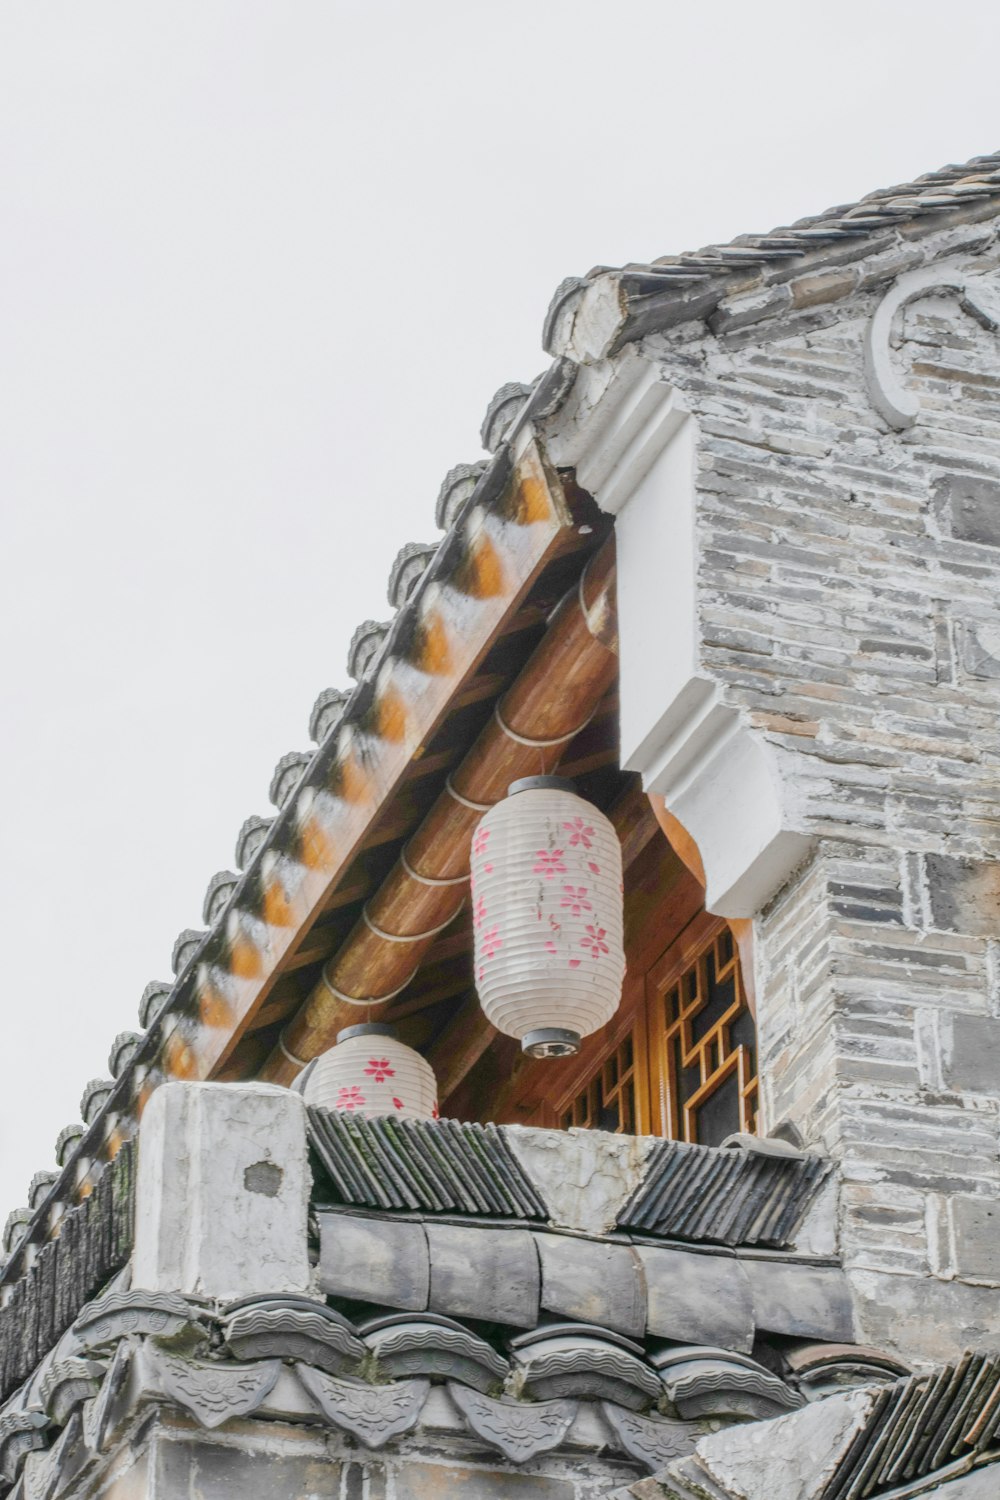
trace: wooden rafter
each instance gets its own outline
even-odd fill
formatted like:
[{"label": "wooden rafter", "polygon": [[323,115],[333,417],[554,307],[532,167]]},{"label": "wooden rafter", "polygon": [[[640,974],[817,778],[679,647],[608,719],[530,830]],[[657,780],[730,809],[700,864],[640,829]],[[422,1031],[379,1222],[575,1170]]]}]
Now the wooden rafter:
[{"label": "wooden rafter", "polygon": [[338,951],[326,964],[308,1000],[289,1024],[261,1074],[270,1081],[290,1083],[303,1064],[333,1044],[339,1031],[362,1017],[382,1017],[398,994],[410,984],[442,928],[452,920],[465,900],[471,835],[484,807],[495,803],[517,777],[552,768],[603,699],[617,672],[614,602],[614,550],[610,539],[592,560],[578,590],[565,600],[529,659],[416,831],[391,871]]}]

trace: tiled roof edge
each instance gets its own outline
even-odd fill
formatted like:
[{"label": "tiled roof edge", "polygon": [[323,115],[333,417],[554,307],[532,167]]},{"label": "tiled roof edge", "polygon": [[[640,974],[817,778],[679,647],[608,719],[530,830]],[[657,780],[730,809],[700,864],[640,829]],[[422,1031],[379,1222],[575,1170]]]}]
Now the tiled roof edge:
[{"label": "tiled roof edge", "polygon": [[[764,234],[744,234],[725,244],[710,245],[701,250],[618,267],[597,266],[582,277],[568,277],[557,289],[544,319],[543,344],[549,354],[587,359],[611,354],[633,340],[686,320],[706,318],[726,294],[752,276],[764,281],[768,272],[794,262],[821,265],[839,249],[857,244],[859,257],[873,238],[927,222],[928,230],[949,214],[1000,210],[1000,151],[960,164],[953,164],[900,185],[875,191],[853,203],[841,205]],[[583,337],[576,324],[593,322],[594,314],[602,335],[595,348],[592,327]]]}]

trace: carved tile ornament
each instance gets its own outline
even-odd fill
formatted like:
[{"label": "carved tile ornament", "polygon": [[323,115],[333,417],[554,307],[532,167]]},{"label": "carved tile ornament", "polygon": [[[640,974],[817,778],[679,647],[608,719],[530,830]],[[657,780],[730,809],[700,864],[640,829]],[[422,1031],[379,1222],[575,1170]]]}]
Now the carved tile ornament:
[{"label": "carved tile ornament", "polygon": [[79,1414],[75,1414],[50,1449],[28,1455],[23,1471],[22,1478],[24,1500],[47,1500],[68,1484],[68,1465],[72,1460],[72,1452],[80,1441],[81,1431]]},{"label": "carved tile ornament", "polygon": [[488,1391],[503,1381],[508,1372],[507,1362],[485,1341],[450,1319],[427,1314],[414,1318],[398,1317],[380,1318],[365,1326],[364,1341],[377,1360],[380,1373],[387,1377],[422,1375],[457,1380],[480,1391]]},{"label": "carved tile ornament", "polygon": [[872,404],[892,427],[902,430],[914,424],[919,413],[919,399],[915,393],[907,389],[892,359],[891,336],[894,317],[905,306],[921,298],[943,294],[955,295],[963,311],[991,333],[1000,330],[1000,295],[981,277],[972,277],[957,269],[928,266],[900,276],[877,306],[865,334],[864,353],[866,380]]},{"label": "carved tile ornament", "polygon": [[14,1482],[25,1458],[29,1452],[45,1448],[47,1444],[45,1430],[48,1426],[48,1419],[43,1413],[23,1410],[5,1413],[0,1419],[0,1475],[10,1483]]},{"label": "carved tile ornament", "polygon": [[804,1405],[804,1398],[776,1376],[746,1357],[731,1355],[726,1351],[708,1349],[672,1350],[660,1367],[660,1375],[667,1395],[682,1417],[689,1420],[701,1417],[728,1417],[761,1420],[780,1415]]},{"label": "carved tile ornament", "polygon": [[99,1391],[95,1398],[85,1403],[82,1414],[84,1443],[92,1453],[102,1452],[108,1433],[111,1413],[116,1399],[126,1381],[135,1346],[130,1338],[119,1343]]},{"label": "carved tile ornament", "polygon": [[514,1463],[524,1463],[541,1453],[557,1447],[563,1441],[577,1413],[579,1403],[567,1400],[533,1403],[494,1399],[449,1381],[448,1393],[472,1431]]},{"label": "carved tile ornament", "polygon": [[276,1383],[281,1367],[279,1359],[244,1365],[197,1361],[159,1351],[156,1360],[157,1373],[165,1392],[194,1416],[202,1426],[212,1429],[232,1418],[247,1415],[257,1408]]},{"label": "carved tile ornament", "polygon": [[356,1371],[366,1354],[366,1348],[354,1334],[346,1319],[326,1308],[313,1310],[302,1307],[260,1304],[243,1308],[227,1318],[223,1326],[227,1344],[237,1358],[250,1360],[271,1357],[299,1360],[333,1374]]},{"label": "carved tile ornament", "polygon": [[340,1380],[300,1363],[295,1369],[299,1380],[322,1412],[331,1422],[355,1436],[368,1448],[377,1449],[394,1437],[409,1431],[416,1425],[430,1389],[429,1379],[414,1379],[383,1386],[374,1386]]},{"label": "carved tile ornament", "polygon": [[39,1451],[28,1455],[23,1467],[21,1480],[23,1500],[50,1500],[55,1492],[59,1476],[58,1465],[60,1455],[54,1448],[43,1452]]},{"label": "carved tile ornament", "polygon": [[39,1394],[44,1409],[55,1424],[61,1427],[65,1424],[74,1408],[82,1402],[96,1395],[104,1378],[106,1367],[102,1362],[72,1357],[56,1362],[48,1368],[41,1382]]},{"label": "carved tile ornament", "polygon": [[205,1332],[194,1319],[191,1307],[180,1294],[139,1290],[110,1292],[90,1303],[81,1311],[72,1328],[84,1351],[108,1346],[129,1335],[143,1334],[184,1345],[193,1345],[205,1338]]},{"label": "carved tile ornament", "polygon": [[654,1404],[663,1395],[660,1381],[628,1340],[600,1335],[598,1330],[584,1332],[564,1331],[570,1325],[555,1325],[551,1334],[533,1335],[514,1342],[515,1358],[522,1373],[524,1390],[537,1399],[579,1397],[610,1401],[634,1411],[641,1411]]},{"label": "carved tile ornament", "polygon": [[642,1416],[609,1402],[601,1402],[602,1411],[617,1439],[621,1449],[626,1455],[643,1464],[652,1472],[660,1470],[673,1460],[690,1454],[702,1433],[694,1424],[674,1421],[666,1418]]}]

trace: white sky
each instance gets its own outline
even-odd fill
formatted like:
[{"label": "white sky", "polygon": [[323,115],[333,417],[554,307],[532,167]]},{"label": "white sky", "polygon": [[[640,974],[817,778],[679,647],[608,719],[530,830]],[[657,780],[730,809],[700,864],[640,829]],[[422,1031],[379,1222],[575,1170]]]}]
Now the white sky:
[{"label": "white sky", "polygon": [[889,3],[598,3],[344,0],[5,0],[0,9],[0,430],[2,733],[3,1090],[0,1094],[0,1215],[24,1202],[32,1172],[53,1166],[56,1132],[77,1117],[83,1083],[104,1074],[112,1037],[137,1025],[136,1006],[147,979],[168,977],[176,932],[198,925],[208,877],[232,864],[236,832],[249,813],[269,814],[267,783],[281,753],[308,747],[307,712],[321,687],[345,685],[346,643],[361,618],[386,618],[385,582],[400,544],[434,539],[433,499],[448,467],[479,457],[478,425],[495,388],[543,369],[540,330],[549,296],[564,275],[762,230],[1000,145],[997,75],[1000,11],[993,0]]}]

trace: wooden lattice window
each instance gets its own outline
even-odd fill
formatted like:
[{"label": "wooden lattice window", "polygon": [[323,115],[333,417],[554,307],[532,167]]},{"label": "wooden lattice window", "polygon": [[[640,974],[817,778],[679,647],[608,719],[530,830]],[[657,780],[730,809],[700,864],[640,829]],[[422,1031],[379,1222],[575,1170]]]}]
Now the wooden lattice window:
[{"label": "wooden lattice window", "polygon": [[636,1134],[636,1049],[634,1036],[630,1032],[601,1064],[589,1081],[561,1114],[559,1123],[564,1128],[575,1126],[629,1134]]},{"label": "wooden lattice window", "polygon": [[712,924],[693,954],[667,954],[650,974],[647,989],[647,1009],[653,1070],[658,1088],[662,1133],[674,1139],[717,1145],[733,1131],[754,1132],[756,1127],[757,1085],[755,1027],[744,990],[739,959],[730,929],[724,924]]},{"label": "wooden lattice window", "polygon": [[675,1139],[715,1145],[736,1131],[756,1131],[757,1086],[755,1025],[746,998],[738,956],[729,926],[723,920],[701,913],[646,974],[644,993],[629,1015],[622,1016],[600,1057],[555,1102],[555,1118],[563,1128],[574,1126],[624,1133],[652,1132]]}]

